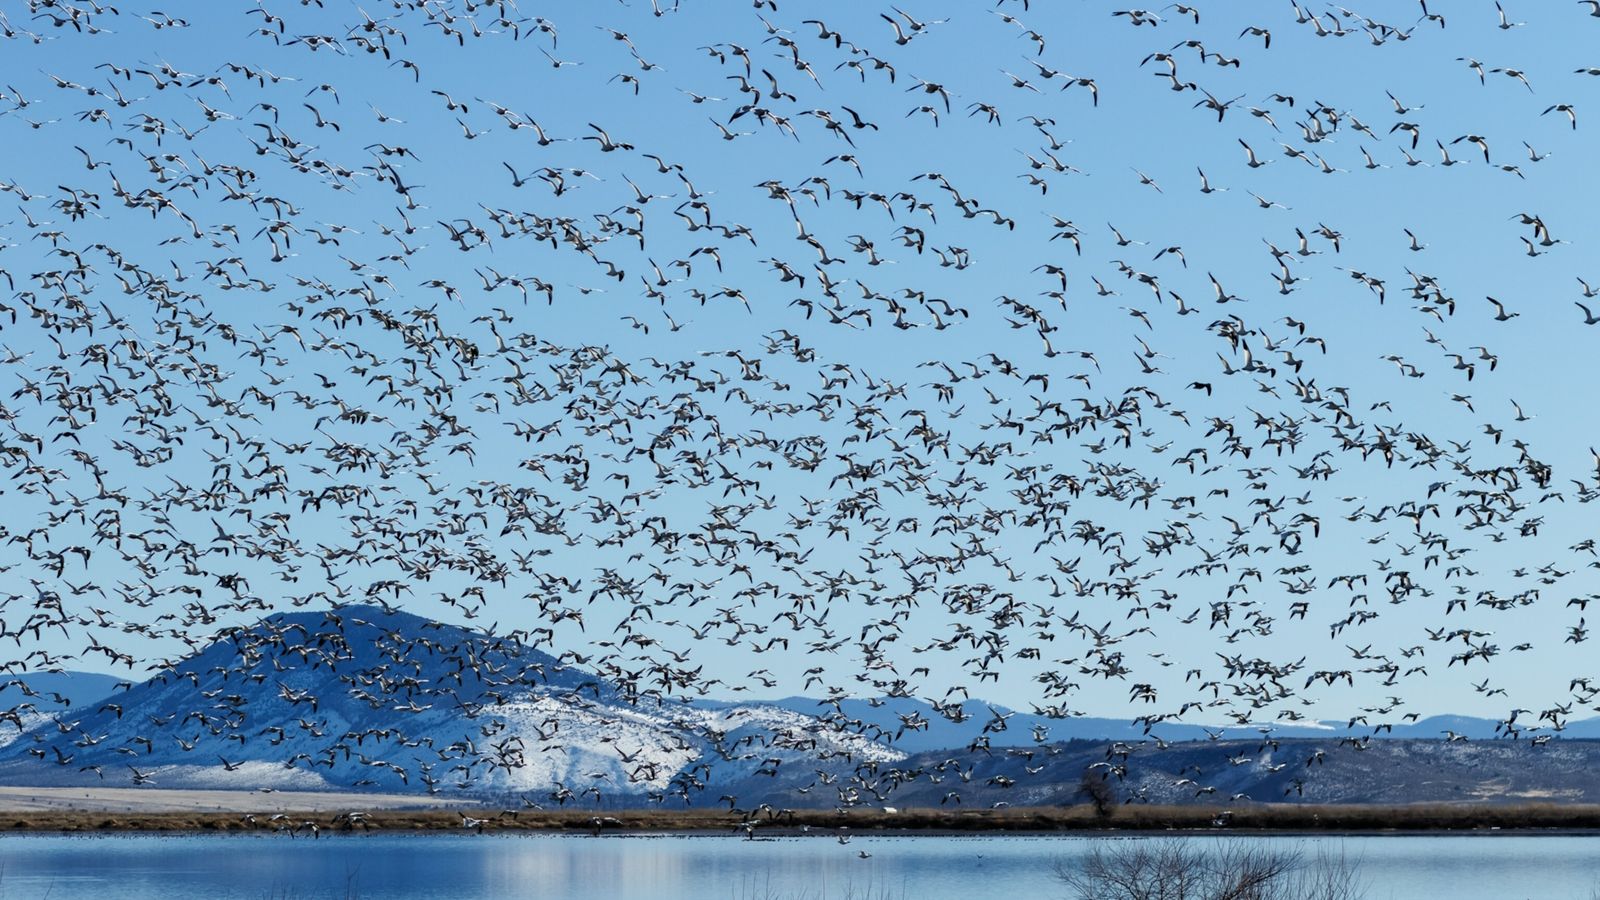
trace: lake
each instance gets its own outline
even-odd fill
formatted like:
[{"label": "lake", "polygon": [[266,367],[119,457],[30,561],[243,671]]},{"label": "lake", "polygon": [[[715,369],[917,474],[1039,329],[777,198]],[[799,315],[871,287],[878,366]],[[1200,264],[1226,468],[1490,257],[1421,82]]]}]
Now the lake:
[{"label": "lake", "polygon": [[[752,842],[724,836],[412,835],[339,835],[316,840],[278,836],[32,835],[0,836],[0,898],[139,900],[174,897],[300,900],[358,897],[415,900],[520,897],[560,900],[639,897],[654,900],[818,900],[822,898],[946,900],[975,897],[1064,897],[1052,864],[1081,857],[1097,838],[1076,836],[854,837],[844,846],[829,834]],[[1332,850],[1359,861],[1369,898],[1587,898],[1600,884],[1600,836],[1481,835],[1243,838],[1304,851]],[[1186,840],[1213,842],[1218,838],[1203,834]]]}]

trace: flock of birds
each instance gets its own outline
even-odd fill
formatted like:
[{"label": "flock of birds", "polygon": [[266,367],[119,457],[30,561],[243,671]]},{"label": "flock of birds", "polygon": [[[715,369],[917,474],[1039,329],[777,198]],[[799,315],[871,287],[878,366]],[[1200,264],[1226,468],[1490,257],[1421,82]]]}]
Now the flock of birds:
[{"label": "flock of birds", "polygon": [[[1558,269],[1579,226],[1539,211],[1548,143],[1577,158],[1584,122],[1531,64],[1461,55],[1458,76],[1536,133],[1440,122],[1402,90],[1340,106],[1251,75],[1295,43],[1401,55],[1470,27],[1480,43],[1525,29],[1501,3],[1383,5],[1391,21],[1284,0],[1216,40],[1194,37],[1214,11],[1185,3],[1149,10],[1027,0],[843,10],[786,0],[723,5],[661,0],[545,6],[522,0],[264,0],[170,13],[90,0],[28,0],[0,13],[8,217],[0,227],[0,461],[6,506],[0,633],[13,649],[7,672],[110,667],[133,682],[172,677],[186,657],[275,611],[382,604],[468,623],[592,673],[640,704],[786,690],[823,697],[922,697],[953,718],[978,696],[1056,717],[1130,708],[1149,729],[1169,720],[1270,728],[1345,703],[1373,734],[1404,719],[1406,691],[1512,705],[1496,672],[1542,660],[1501,723],[1508,737],[1558,729],[1600,697],[1579,661],[1600,555],[1584,505],[1600,497],[1600,453],[1538,445],[1531,407],[1493,394],[1514,359],[1535,366],[1530,305],[1488,295],[1430,265],[1447,235],[1325,217],[1279,191],[1384,177],[1398,215],[1422,168],[1456,169],[1527,198],[1493,234],[1510,262]],[[1197,147],[1225,148],[1235,168],[1151,165],[1123,146],[1120,169],[1083,170],[1097,128],[1161,116]],[[193,715],[155,723],[106,781],[154,782],[139,756],[200,728],[260,745],[275,727],[221,696],[195,691]],[[28,700],[3,714],[45,767],[103,739],[85,719]],[[397,734],[445,688],[401,677],[398,657],[347,679],[391,710]],[[1597,325],[1596,289],[1566,269],[1563,331]],[[488,667],[460,647],[434,649],[511,690],[538,686],[526,670]],[[281,629],[267,639],[281,672],[321,650]],[[1554,27],[1589,27],[1593,2],[1537,10]],[[1231,205],[1184,220],[1138,215],[1179,203]],[[283,686],[306,728],[317,729],[317,699]],[[1059,47],[1102,39],[1094,73]]]}]

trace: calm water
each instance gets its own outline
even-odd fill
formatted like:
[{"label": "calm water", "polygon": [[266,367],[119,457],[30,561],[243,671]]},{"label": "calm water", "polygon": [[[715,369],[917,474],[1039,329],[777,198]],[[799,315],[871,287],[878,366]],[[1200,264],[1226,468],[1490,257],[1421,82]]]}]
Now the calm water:
[{"label": "calm water", "polygon": [[[910,898],[928,900],[980,897],[1062,897],[1051,864],[1081,855],[1091,840],[1078,837],[856,837],[843,847],[830,837],[800,837],[757,842],[714,836],[615,837],[427,835],[423,836],[341,836],[317,841],[279,837],[25,836],[0,836],[0,898],[93,898],[97,900],[145,900],[149,898],[395,898],[405,900],[523,897],[557,900],[636,897],[654,900],[715,900],[719,898]],[[1587,898],[1600,883],[1600,836],[1255,837],[1315,854],[1320,846],[1358,858],[1372,898]]]}]

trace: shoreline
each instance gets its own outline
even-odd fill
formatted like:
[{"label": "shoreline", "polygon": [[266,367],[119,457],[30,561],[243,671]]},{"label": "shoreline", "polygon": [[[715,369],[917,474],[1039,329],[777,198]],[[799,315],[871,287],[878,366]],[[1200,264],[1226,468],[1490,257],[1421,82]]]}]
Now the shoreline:
[{"label": "shoreline", "polygon": [[578,834],[619,836],[706,835],[785,837],[820,833],[828,836],[843,827],[863,836],[1104,835],[1163,833],[1291,836],[1472,834],[1569,835],[1600,834],[1600,805],[1322,806],[1272,804],[1232,807],[1123,807],[1099,817],[1091,807],[1025,808],[955,812],[912,808],[889,814],[878,810],[793,810],[750,817],[721,810],[568,810],[508,809],[467,805],[421,810],[347,807],[343,810],[276,808],[265,805],[233,811],[0,810],[0,834],[268,834],[292,832],[311,837],[367,833]]}]

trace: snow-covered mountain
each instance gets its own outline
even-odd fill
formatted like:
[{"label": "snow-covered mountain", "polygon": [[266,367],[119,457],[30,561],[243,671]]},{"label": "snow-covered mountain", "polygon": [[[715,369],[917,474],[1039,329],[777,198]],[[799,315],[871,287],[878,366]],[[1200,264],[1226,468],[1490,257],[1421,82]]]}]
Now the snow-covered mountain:
[{"label": "snow-covered mountain", "polygon": [[891,762],[905,755],[800,712],[771,704],[703,705],[658,696],[627,696],[618,686],[521,644],[383,608],[362,606],[327,612],[275,615],[219,641],[155,678],[104,698],[95,708],[54,712],[0,751],[0,781],[38,785],[142,783],[165,787],[457,791],[478,795],[528,793],[545,802],[713,801],[731,785],[818,761]]}]

